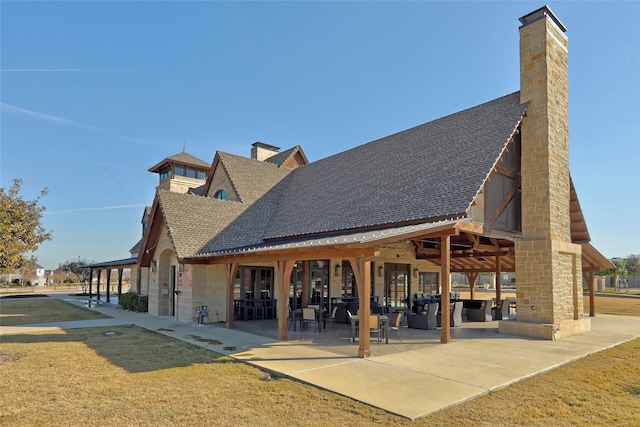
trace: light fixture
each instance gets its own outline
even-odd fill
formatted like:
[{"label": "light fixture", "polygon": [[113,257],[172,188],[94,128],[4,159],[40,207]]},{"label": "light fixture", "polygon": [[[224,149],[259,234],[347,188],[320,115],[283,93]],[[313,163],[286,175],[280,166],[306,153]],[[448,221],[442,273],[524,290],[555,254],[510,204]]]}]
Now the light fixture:
[{"label": "light fixture", "polygon": [[151,263],[151,272],[155,272],[156,270],[157,264],[156,260],[152,260]]},{"label": "light fixture", "polygon": [[381,264],[378,268],[378,275],[379,277],[383,277],[384,269],[384,268]]},{"label": "light fixture", "polygon": [[418,278],[419,274],[419,270],[420,269],[416,268],[414,270],[414,277],[417,278]]},{"label": "light fixture", "polygon": [[335,266],[334,271],[335,276],[338,277],[341,275],[341,266],[338,262]]},{"label": "light fixture", "polygon": [[177,266],[179,267],[179,272],[184,272],[185,269],[185,265],[181,263]]}]

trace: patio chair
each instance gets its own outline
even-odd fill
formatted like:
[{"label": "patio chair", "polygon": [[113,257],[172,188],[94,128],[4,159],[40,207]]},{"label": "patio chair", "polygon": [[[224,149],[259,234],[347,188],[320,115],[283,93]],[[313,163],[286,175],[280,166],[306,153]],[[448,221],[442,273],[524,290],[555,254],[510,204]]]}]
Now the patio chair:
[{"label": "patio chair", "polygon": [[314,332],[318,330],[318,320],[316,315],[316,311],[314,308],[310,308],[306,307],[308,308],[302,308],[302,321],[303,327],[308,324],[313,324],[314,326]]},{"label": "patio chair", "polygon": [[[355,339],[358,335],[358,328],[354,328],[354,321],[351,313],[348,309],[347,311],[347,317],[349,325],[351,325],[349,339],[353,342],[355,342]],[[354,329],[355,331],[355,337],[354,334]]]},{"label": "patio chair", "polygon": [[377,337],[377,343],[379,346],[381,335],[380,318],[380,314],[370,314],[369,317],[369,329],[370,335],[376,335]]},{"label": "patio chair", "polygon": [[324,326],[326,329],[326,322],[333,323],[335,330],[336,318],[336,314],[338,307],[338,305],[334,305],[333,309],[332,307],[331,317],[327,317],[323,318]]},{"label": "patio chair", "polygon": [[401,338],[399,332],[402,320],[404,313],[402,312],[398,312],[396,317],[395,324],[389,327],[388,329],[391,330],[395,331],[399,340],[401,341]]},{"label": "patio chair", "polygon": [[496,320],[507,320],[510,318],[509,311],[509,301],[508,299],[504,299],[499,303],[501,304],[497,307],[492,308],[493,315],[493,319]]},{"label": "patio chair", "polygon": [[427,318],[427,329],[437,329],[438,323],[437,315],[439,307],[439,303],[429,303],[425,305],[426,314]]}]

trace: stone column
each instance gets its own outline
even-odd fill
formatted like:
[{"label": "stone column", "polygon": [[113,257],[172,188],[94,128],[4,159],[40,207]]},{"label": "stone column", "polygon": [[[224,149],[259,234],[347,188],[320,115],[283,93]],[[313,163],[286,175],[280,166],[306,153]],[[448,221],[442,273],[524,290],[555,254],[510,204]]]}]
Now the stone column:
[{"label": "stone column", "polygon": [[556,339],[590,330],[590,320],[584,318],[581,282],[581,246],[571,243],[570,226],[569,135],[568,124],[568,55],[566,29],[546,6],[520,19],[523,24],[520,28],[521,101],[530,103],[522,125],[521,175],[522,179],[522,239],[515,242],[517,285],[517,322],[500,322],[500,332],[549,339]]}]

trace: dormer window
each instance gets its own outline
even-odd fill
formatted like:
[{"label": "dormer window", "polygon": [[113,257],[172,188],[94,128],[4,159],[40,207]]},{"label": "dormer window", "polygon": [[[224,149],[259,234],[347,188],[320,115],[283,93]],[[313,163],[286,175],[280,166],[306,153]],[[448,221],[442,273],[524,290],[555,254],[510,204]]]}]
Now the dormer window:
[{"label": "dormer window", "polygon": [[227,193],[225,190],[221,189],[215,193],[214,198],[222,200],[227,200]]}]

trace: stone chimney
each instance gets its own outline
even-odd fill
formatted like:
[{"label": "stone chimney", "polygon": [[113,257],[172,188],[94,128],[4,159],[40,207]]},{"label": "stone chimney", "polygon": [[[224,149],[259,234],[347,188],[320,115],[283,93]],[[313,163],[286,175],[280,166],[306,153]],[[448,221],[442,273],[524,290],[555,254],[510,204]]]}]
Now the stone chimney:
[{"label": "stone chimney", "polygon": [[590,330],[590,319],[583,317],[581,246],[571,243],[570,220],[569,136],[568,121],[568,44],[565,27],[548,7],[544,6],[520,19],[520,59],[521,103],[530,102],[521,128],[522,238],[516,241],[517,319],[512,326],[501,328],[502,332],[548,339],[556,339]]},{"label": "stone chimney", "polygon": [[280,148],[260,142],[256,142],[252,144],[251,154],[251,158],[259,161],[263,161],[279,153]]}]

